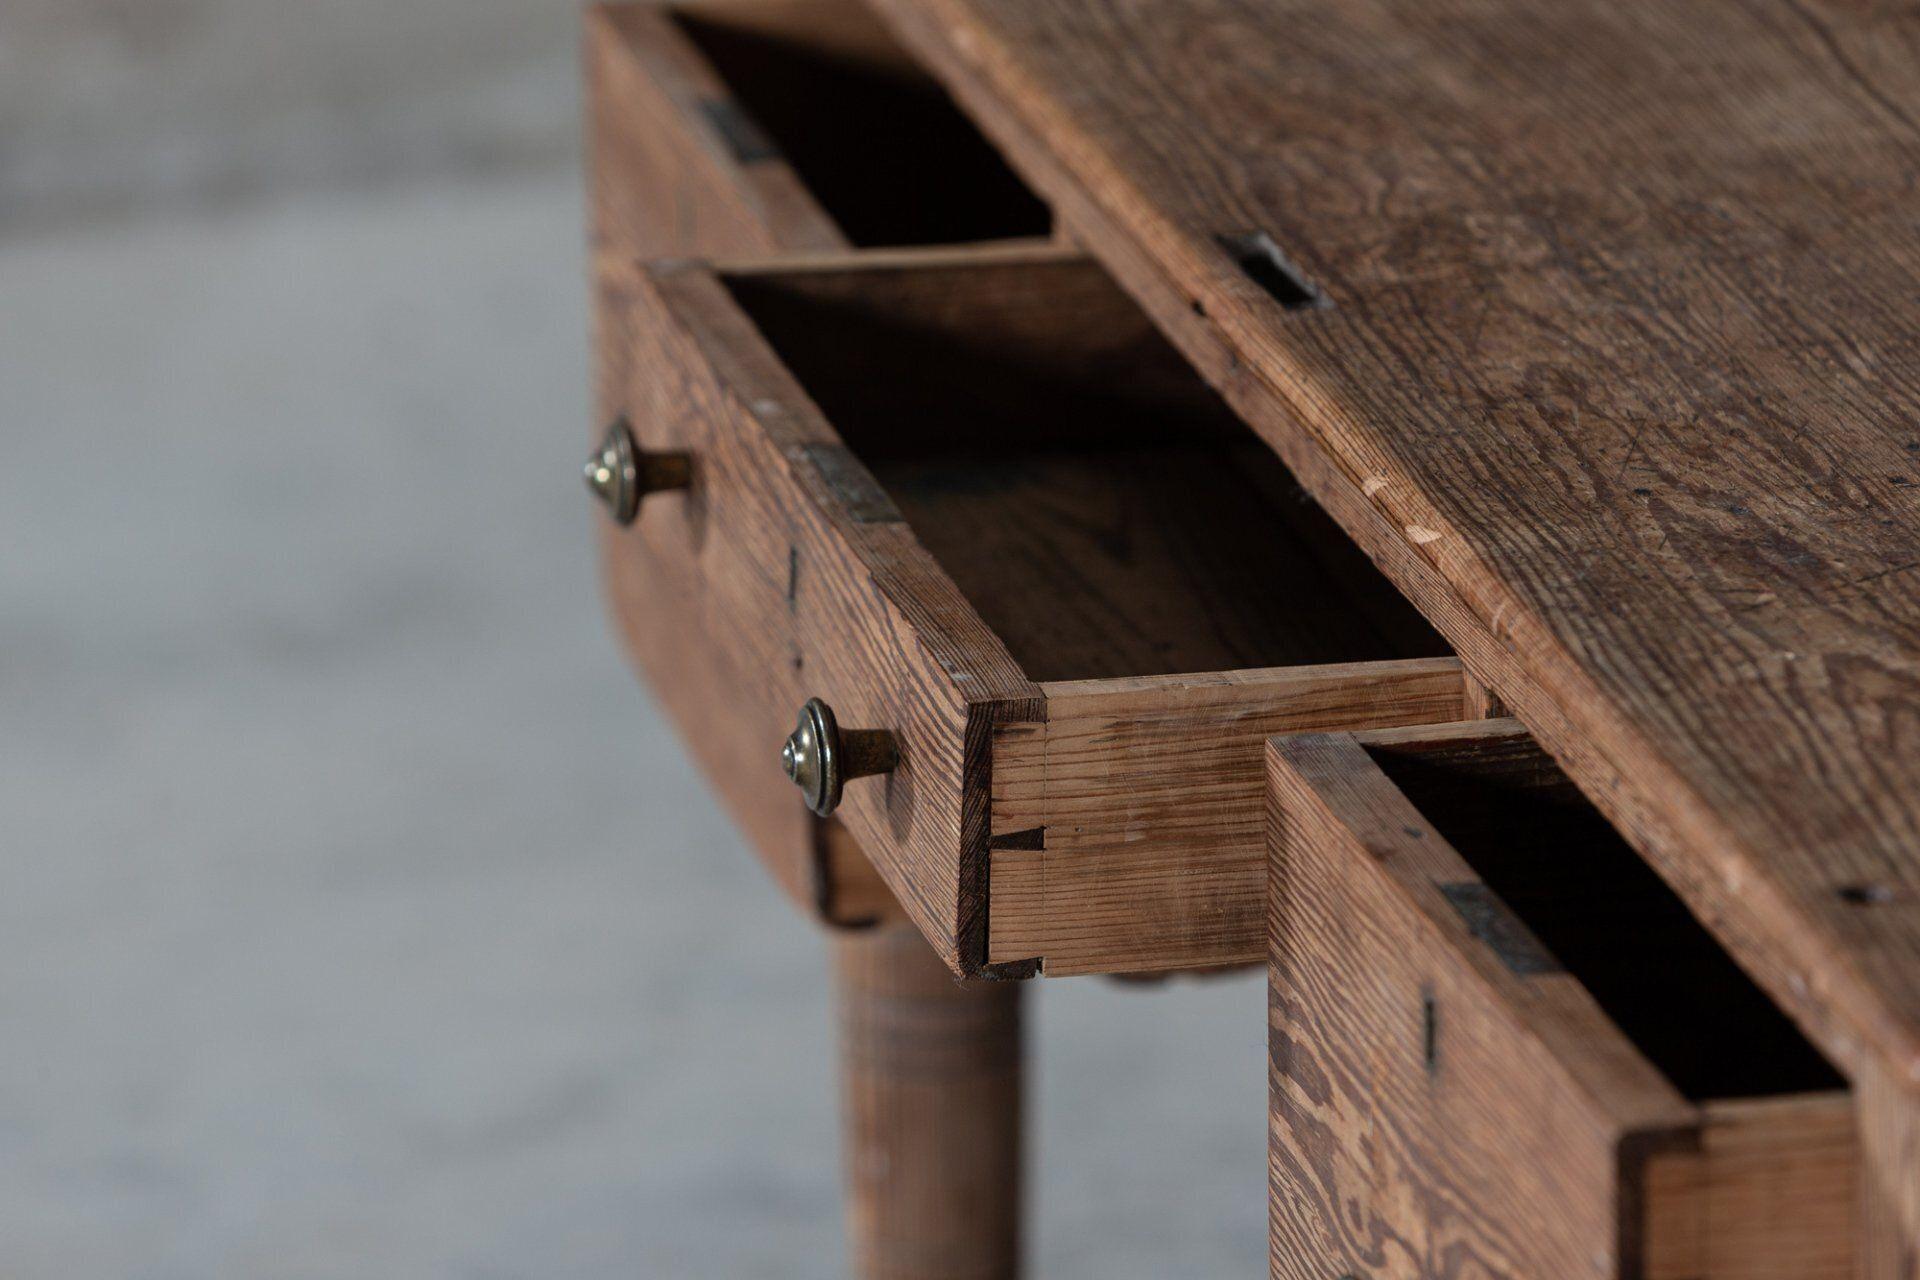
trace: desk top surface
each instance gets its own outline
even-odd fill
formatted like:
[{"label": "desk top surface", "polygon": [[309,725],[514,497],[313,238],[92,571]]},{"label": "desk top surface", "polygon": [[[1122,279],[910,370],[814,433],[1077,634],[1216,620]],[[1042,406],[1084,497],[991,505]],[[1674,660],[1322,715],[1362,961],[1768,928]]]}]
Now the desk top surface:
[{"label": "desk top surface", "polygon": [[[994,0],[884,0],[930,58],[1010,121],[1141,256],[1184,290],[1242,363],[1452,590],[1521,672],[1520,715],[1562,724],[1544,738],[1730,942],[1844,1064],[1863,1048],[1920,1080],[1920,9],[1882,0]],[[1287,309],[1239,263],[1270,244],[1327,304]]]}]

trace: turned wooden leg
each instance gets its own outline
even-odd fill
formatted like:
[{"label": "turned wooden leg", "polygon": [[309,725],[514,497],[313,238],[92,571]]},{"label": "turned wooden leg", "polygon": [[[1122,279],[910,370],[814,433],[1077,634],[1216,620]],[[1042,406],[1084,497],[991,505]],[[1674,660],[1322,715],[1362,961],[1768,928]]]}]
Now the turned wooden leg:
[{"label": "turned wooden leg", "polygon": [[1019,1273],[1022,1116],[1021,1092],[1022,1046],[1020,982],[958,984],[913,927],[896,925],[835,937],[841,1024],[848,1223],[856,1274],[864,1280],[1005,1280]]}]

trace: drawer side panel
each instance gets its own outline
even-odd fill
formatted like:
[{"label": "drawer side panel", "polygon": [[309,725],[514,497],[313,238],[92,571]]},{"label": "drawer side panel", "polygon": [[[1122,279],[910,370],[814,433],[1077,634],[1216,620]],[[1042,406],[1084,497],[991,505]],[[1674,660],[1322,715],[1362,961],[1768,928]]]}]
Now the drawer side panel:
[{"label": "drawer side panel", "polygon": [[1624,1145],[1661,1149],[1693,1141],[1697,1114],[1634,1054],[1572,980],[1529,945],[1523,925],[1489,918],[1498,905],[1470,892],[1473,874],[1394,794],[1350,736],[1283,739],[1271,753],[1269,930],[1270,1240],[1273,1276],[1304,1280],[1347,1274],[1407,1278],[1446,1275],[1591,1278],[1633,1274],[1639,1224],[1624,1220],[1618,1159]]},{"label": "drawer side panel", "polygon": [[[648,670],[690,742],[723,735],[729,749],[704,751],[730,771],[719,783],[755,811],[786,801],[800,823],[806,814],[779,764],[779,749],[803,700],[818,695],[833,707],[843,729],[887,729],[898,740],[899,764],[888,776],[850,781],[837,816],[944,960],[957,970],[976,971],[984,961],[986,793],[985,727],[1003,706],[1025,712],[1031,687],[902,523],[846,509],[840,484],[818,464],[839,442],[704,269],[643,273],[636,284],[630,337],[639,355],[627,398],[641,447],[686,449],[694,455],[694,485],[687,494],[652,497],[633,529],[611,536],[614,567],[633,576],[617,594],[640,653],[699,651],[698,662],[724,669],[733,683],[710,705],[683,689],[681,665]],[[647,582],[690,582],[671,611],[656,610]]]}]

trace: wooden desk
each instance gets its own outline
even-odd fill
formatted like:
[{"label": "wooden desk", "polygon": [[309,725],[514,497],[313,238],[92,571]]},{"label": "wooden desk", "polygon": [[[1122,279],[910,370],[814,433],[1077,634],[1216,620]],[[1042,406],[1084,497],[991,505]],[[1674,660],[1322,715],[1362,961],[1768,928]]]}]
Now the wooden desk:
[{"label": "wooden desk", "polygon": [[1864,1145],[1867,1275],[1920,1275],[1920,543],[1920,14],[1879,3],[1568,3],[1246,0],[875,0],[890,26],[1053,209],[1064,235],[1090,252],[1424,616],[1708,927],[1852,1082]]},{"label": "wooden desk", "polygon": [[[1920,167],[1920,14],[1889,5],[1696,3],[1114,3],[1109,0],[883,0],[882,7],[1099,256],[1503,697],[1593,799],[1863,1089],[1874,1191],[1878,1274],[1913,1275],[1920,1208],[1913,1091],[1920,1082],[1920,248],[1914,186]],[[1248,235],[1265,235],[1333,305],[1305,311],[1280,306],[1242,264]]]}]

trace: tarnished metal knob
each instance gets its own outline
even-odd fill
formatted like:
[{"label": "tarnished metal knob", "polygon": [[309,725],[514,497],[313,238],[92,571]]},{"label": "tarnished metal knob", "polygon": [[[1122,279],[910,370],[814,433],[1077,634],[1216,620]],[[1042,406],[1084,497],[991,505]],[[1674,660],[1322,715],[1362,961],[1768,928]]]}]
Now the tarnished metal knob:
[{"label": "tarnished metal knob", "polygon": [[898,763],[898,747],[892,734],[884,730],[839,730],[832,708],[816,697],[803,704],[794,730],[782,749],[782,763],[788,777],[802,790],[809,808],[819,816],[828,816],[838,807],[845,781],[892,771]]},{"label": "tarnished metal knob", "polygon": [[642,498],[649,492],[687,487],[691,480],[691,455],[684,452],[646,452],[638,449],[626,418],[616,419],[608,428],[600,448],[585,464],[584,475],[587,486],[607,506],[610,516],[621,525],[630,525],[637,516]]}]

